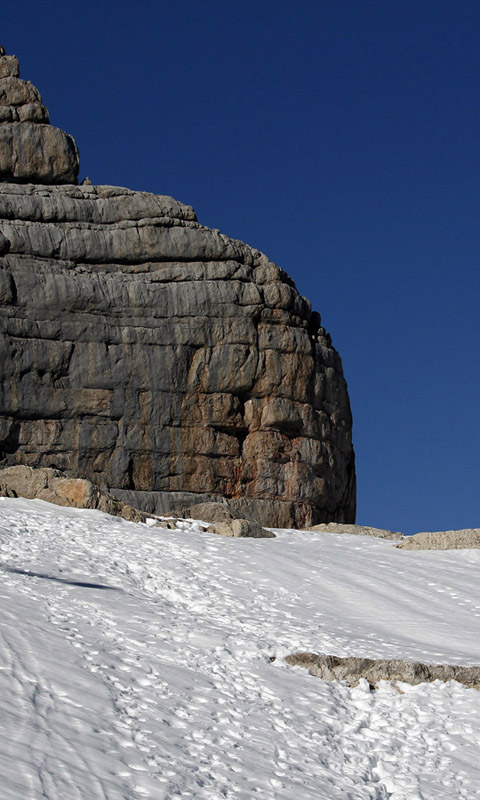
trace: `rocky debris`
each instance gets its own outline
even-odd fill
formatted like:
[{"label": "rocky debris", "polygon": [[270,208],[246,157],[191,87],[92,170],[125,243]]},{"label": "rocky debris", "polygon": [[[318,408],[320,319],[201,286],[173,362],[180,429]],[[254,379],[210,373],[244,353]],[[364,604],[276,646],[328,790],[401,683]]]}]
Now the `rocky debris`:
[{"label": "rocky debris", "polygon": [[235,517],[230,520],[214,523],[207,528],[207,531],[220,535],[236,538],[275,538],[275,535],[263,528],[253,520],[239,517]]},{"label": "rocky debris", "polygon": [[[114,516],[135,522],[144,522],[149,519],[149,515],[122,502],[85,479],[66,478],[60,471],[50,468],[40,468],[36,469],[26,466],[15,466],[0,470],[0,497],[38,499],[62,506],[99,510]],[[155,524],[169,530],[178,530],[178,524],[188,518],[214,524],[206,525],[207,532],[232,537],[274,538],[274,534],[261,528],[257,522],[231,512],[226,504],[211,502],[198,504],[173,514],[170,518],[157,520]]]},{"label": "rocky debris", "polygon": [[388,530],[380,529],[368,526],[363,526],[352,524],[343,524],[333,522],[329,523],[323,523],[311,526],[306,530],[321,532],[345,534],[353,534],[365,536],[370,536],[393,540],[403,540],[403,534],[399,532],[393,532]]},{"label": "rocky debris", "polygon": [[249,519],[237,511],[231,509],[227,503],[213,502],[203,502],[180,510],[176,512],[179,516],[212,523],[206,530],[221,535],[239,538],[251,537],[256,538],[275,538],[275,534],[263,528],[253,519]]},{"label": "rocky debris", "polygon": [[372,688],[378,688],[378,683],[382,680],[395,682],[399,681],[414,685],[439,680],[445,682],[454,680],[470,688],[480,689],[480,666],[467,667],[446,665],[428,665],[423,663],[404,660],[376,659],[352,657],[343,658],[329,655],[320,655],[299,652],[286,657],[285,661],[292,666],[299,666],[307,669],[314,675],[327,681],[340,680],[346,681],[350,687],[357,686],[361,679],[366,679]]},{"label": "rocky debris", "polygon": [[[109,186],[34,185],[43,179],[34,163],[41,149],[19,149],[14,174],[30,175],[30,184],[0,183],[0,433],[0,464],[56,468],[73,477],[83,476],[130,505],[161,515],[182,504],[227,498],[231,509],[270,527],[304,527],[321,521],[355,522],[355,476],[350,407],[340,358],[309,302],[299,295],[292,280],[262,253],[198,223],[193,209],[168,197]],[[29,125],[48,131],[47,123],[17,122],[0,125],[6,131]],[[19,89],[16,97],[33,99],[33,89]],[[47,182],[59,183],[57,166]],[[60,144],[50,162],[58,166]],[[0,169],[0,180],[14,173]]]},{"label": "rocky debris", "polygon": [[434,532],[420,532],[411,536],[406,537],[396,547],[411,550],[441,550],[464,549],[476,549],[480,548],[480,528]]},{"label": "rocky debris", "polygon": [[48,110],[43,104],[39,91],[31,82],[20,79],[18,59],[14,56],[6,55],[4,48],[0,46],[0,180],[23,183],[68,184],[76,184],[79,167],[79,155],[74,139],[63,131],[50,125]]},{"label": "rocky debris", "polygon": [[119,501],[105,491],[100,489],[89,481],[84,479],[67,478],[57,470],[49,468],[34,469],[27,466],[15,466],[0,470],[0,497],[23,497],[27,499],[39,499],[62,506],[99,510],[114,516],[135,522],[145,522],[148,515]]}]

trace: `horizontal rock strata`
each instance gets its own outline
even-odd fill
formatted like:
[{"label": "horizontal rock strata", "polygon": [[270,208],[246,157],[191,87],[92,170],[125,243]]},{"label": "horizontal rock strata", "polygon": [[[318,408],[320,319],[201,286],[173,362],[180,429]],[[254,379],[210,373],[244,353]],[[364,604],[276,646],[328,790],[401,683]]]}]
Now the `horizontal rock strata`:
[{"label": "horizontal rock strata", "polygon": [[399,681],[415,685],[426,682],[432,682],[438,680],[445,682],[454,680],[470,688],[480,689],[480,666],[469,667],[445,665],[430,665],[418,662],[396,659],[375,659],[351,657],[344,658],[328,655],[318,655],[311,653],[295,653],[284,658],[290,665],[304,667],[314,675],[327,681],[338,680],[346,681],[350,687],[357,686],[361,679],[366,679],[372,688],[377,688],[380,681],[385,680],[395,682]]},{"label": "horizontal rock strata", "polygon": [[[355,493],[350,409],[340,361],[318,319],[284,273],[259,252],[198,224],[191,209],[167,198],[110,187],[43,187],[0,184],[0,228],[4,241],[0,267],[2,381],[0,447],[5,462],[56,467],[110,488],[137,492],[121,499],[138,506],[143,502],[139,492],[187,492],[232,498],[242,511],[253,513],[264,525],[301,526],[321,520],[354,520]],[[165,511],[160,501],[154,510]]]},{"label": "horizontal rock strata", "polygon": [[[355,478],[349,402],[340,359],[309,302],[299,295],[291,279],[259,251],[199,224],[191,207],[166,197],[111,186],[57,185],[76,181],[61,140],[53,143],[52,174],[46,177],[41,163],[50,146],[45,138],[30,151],[20,146],[21,137],[54,130],[45,121],[20,121],[0,123],[7,139],[14,127],[18,157],[11,169],[0,165],[0,267],[0,464],[56,468],[112,491],[124,502],[157,514],[205,500],[228,498],[231,508],[268,526],[298,527],[330,520],[353,523],[355,514]],[[16,61],[2,54],[3,107],[18,110],[41,98],[15,75]],[[31,183],[22,185],[4,180],[24,181],[30,173]]]},{"label": "horizontal rock strata", "polygon": [[74,139],[63,131],[50,125],[48,110],[43,104],[39,91],[31,82],[20,79],[18,61],[16,57],[5,54],[4,48],[0,46],[0,180],[23,183],[32,182],[51,184],[77,183],[79,157]]}]

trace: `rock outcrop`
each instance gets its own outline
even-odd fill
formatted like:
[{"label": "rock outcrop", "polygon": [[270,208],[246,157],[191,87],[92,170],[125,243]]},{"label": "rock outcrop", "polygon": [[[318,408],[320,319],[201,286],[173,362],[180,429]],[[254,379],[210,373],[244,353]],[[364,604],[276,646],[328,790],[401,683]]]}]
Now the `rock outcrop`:
[{"label": "rock outcrop", "polygon": [[35,468],[19,465],[0,469],[0,497],[38,499],[61,506],[97,510],[134,522],[144,522],[177,531],[188,518],[203,522],[207,532],[234,538],[275,538],[274,534],[260,526],[255,520],[249,519],[239,512],[232,512],[226,503],[204,503],[180,511],[168,519],[154,520],[145,513],[124,503],[86,479],[68,478],[57,470],[50,468]]},{"label": "rock outcrop", "polygon": [[63,131],[49,124],[49,115],[38,90],[31,82],[20,79],[18,59],[5,54],[4,48],[0,46],[0,180],[22,183],[67,184],[77,183],[79,164],[78,153],[74,139]]},{"label": "rock outcrop", "polygon": [[400,659],[375,659],[352,657],[343,658],[329,655],[319,655],[312,653],[295,653],[286,657],[285,661],[292,666],[298,666],[306,668],[314,675],[325,680],[344,680],[352,687],[357,686],[361,679],[367,680],[371,688],[377,688],[380,681],[405,682],[413,685],[438,680],[445,682],[454,680],[470,688],[480,689],[480,666],[467,667],[448,665],[432,665]]},{"label": "rock outcrop", "polygon": [[370,526],[364,526],[351,524],[333,523],[321,523],[310,527],[308,530],[316,532],[320,532],[344,534],[353,534],[363,536],[370,536],[392,540],[403,540],[403,534],[400,532],[395,532],[388,530],[375,528]]},{"label": "rock outcrop", "polygon": [[127,503],[153,513],[226,497],[231,506],[267,526],[302,527],[321,521],[355,522],[355,478],[349,402],[340,359],[310,302],[299,295],[291,279],[262,253],[198,223],[192,208],[167,197],[108,186],[76,185],[76,147],[47,124],[45,113],[40,122],[40,97],[30,84],[19,83],[17,63],[13,56],[0,56],[0,98],[6,119],[0,126],[0,330],[1,374],[0,397],[0,462],[5,466],[17,464],[56,468],[108,489]]},{"label": "rock outcrop", "polygon": [[39,499],[61,506],[97,510],[134,522],[145,522],[148,516],[141,511],[127,505],[85,479],[67,478],[59,471],[49,468],[34,469],[30,467],[20,465],[0,470],[0,497]]},{"label": "rock outcrop", "polygon": [[422,532],[406,537],[396,547],[408,550],[441,550],[464,549],[476,549],[480,548],[480,528],[466,529],[444,531],[426,532]]},{"label": "rock outcrop", "polygon": [[238,511],[233,513],[226,502],[204,502],[188,507],[184,507],[176,511],[177,516],[211,523],[206,530],[217,534],[237,538],[275,538],[275,534],[263,528],[253,519],[247,517]]}]

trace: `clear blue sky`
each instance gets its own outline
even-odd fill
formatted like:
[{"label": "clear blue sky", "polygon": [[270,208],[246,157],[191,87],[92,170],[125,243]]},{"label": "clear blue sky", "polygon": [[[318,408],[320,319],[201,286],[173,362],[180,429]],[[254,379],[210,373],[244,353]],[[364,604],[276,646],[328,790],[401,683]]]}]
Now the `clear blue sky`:
[{"label": "clear blue sky", "polygon": [[480,526],[479,308],[480,200],[480,2],[476,0],[255,0],[165,0],[58,2],[14,2],[2,7],[1,40],[8,52],[19,55],[22,76],[39,86],[53,123],[75,135],[81,153],[81,178],[172,195],[194,206],[200,221],[259,248],[290,273],[298,287],[320,313],[342,357],[353,409],[358,481],[358,522],[407,531]]}]

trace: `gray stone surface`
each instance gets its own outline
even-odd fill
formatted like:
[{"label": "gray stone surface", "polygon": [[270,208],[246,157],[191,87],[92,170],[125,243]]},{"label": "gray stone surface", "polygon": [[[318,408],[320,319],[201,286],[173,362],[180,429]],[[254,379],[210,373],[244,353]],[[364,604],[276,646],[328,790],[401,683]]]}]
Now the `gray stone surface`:
[{"label": "gray stone surface", "polygon": [[480,548],[480,528],[466,529],[434,532],[422,532],[403,538],[405,539],[396,546],[400,548],[410,550],[440,550],[463,549],[476,549]]},{"label": "gray stone surface", "polygon": [[48,109],[43,105],[41,96],[38,90],[31,82],[20,79],[18,60],[15,56],[5,55],[4,47],[0,47],[0,181],[10,181],[22,183],[67,184],[76,184],[79,167],[79,157],[77,148],[73,138],[58,128],[49,125]]},{"label": "gray stone surface", "polygon": [[173,514],[174,509],[183,508],[187,508],[196,504],[206,502],[223,502],[224,498],[218,495],[205,493],[183,492],[138,491],[122,489],[110,489],[111,493],[116,497],[126,503],[135,507],[141,508],[149,513],[162,515]]},{"label": "gray stone surface", "polygon": [[312,653],[295,653],[284,658],[290,665],[303,667],[307,669],[314,675],[325,680],[344,680],[352,687],[357,685],[361,679],[366,679],[373,688],[377,688],[380,681],[385,680],[395,682],[399,681],[414,685],[439,680],[444,682],[454,680],[470,688],[480,689],[480,666],[467,667],[446,665],[430,665],[418,662],[396,659],[375,659],[352,657],[343,658],[329,655],[319,655]]},{"label": "gray stone surface", "polygon": [[[183,503],[182,497],[228,499],[232,509],[267,526],[300,527],[324,521],[354,522],[355,515],[355,477],[349,401],[340,359],[311,304],[298,293],[291,279],[259,251],[199,224],[191,207],[166,197],[111,186],[59,185],[77,180],[69,171],[68,144],[45,122],[7,122],[0,124],[4,139],[26,136],[13,167],[2,167],[0,157],[0,464],[58,468],[70,476],[83,477],[154,513],[166,513]],[[0,55],[5,109],[20,109],[42,101],[36,89],[16,76],[16,60]],[[52,145],[51,175],[42,165]],[[27,144],[42,131],[51,138]],[[5,181],[10,174],[18,181],[31,180],[30,184]]]},{"label": "gray stone surface", "polygon": [[371,536],[379,538],[383,538],[393,540],[403,540],[403,534],[399,532],[393,532],[388,530],[375,528],[370,526],[365,526],[350,524],[333,523],[323,523],[317,525],[311,526],[308,530],[320,532],[326,532],[344,534],[352,534],[364,536]]}]

